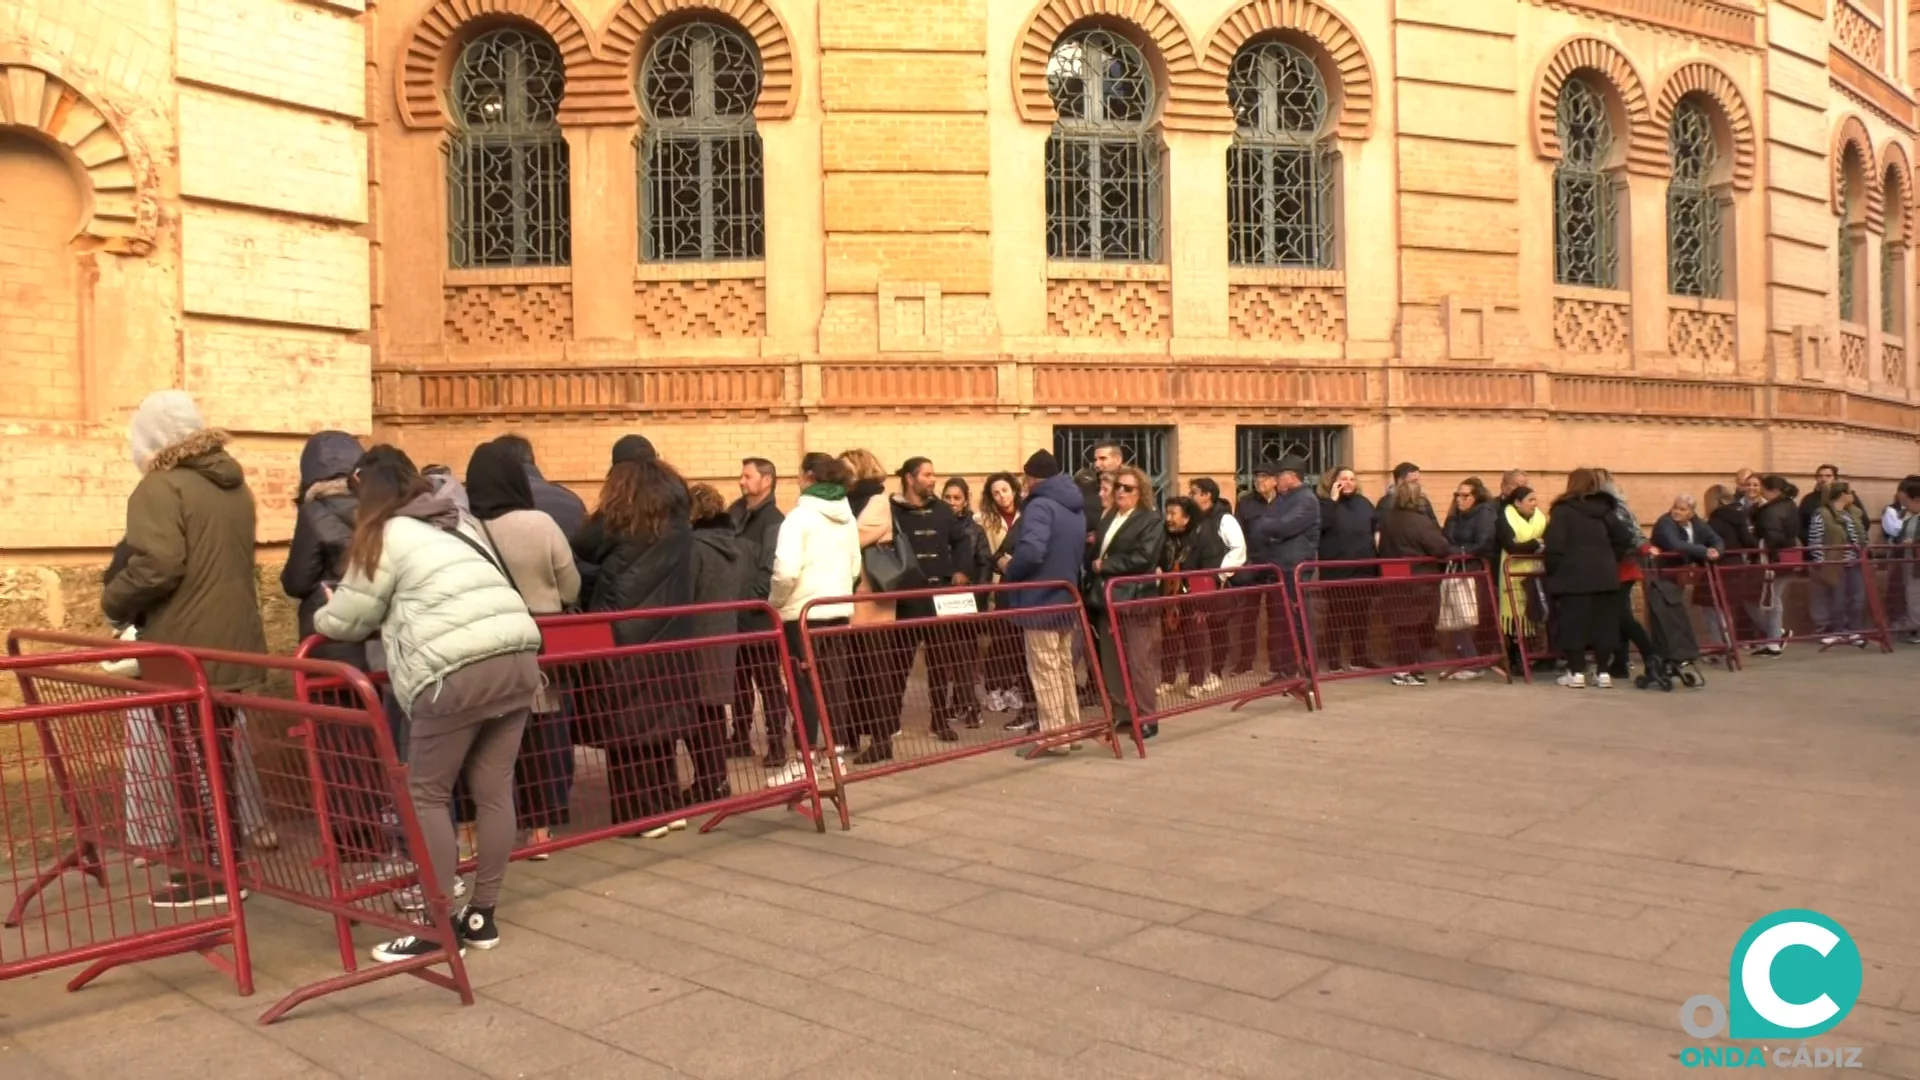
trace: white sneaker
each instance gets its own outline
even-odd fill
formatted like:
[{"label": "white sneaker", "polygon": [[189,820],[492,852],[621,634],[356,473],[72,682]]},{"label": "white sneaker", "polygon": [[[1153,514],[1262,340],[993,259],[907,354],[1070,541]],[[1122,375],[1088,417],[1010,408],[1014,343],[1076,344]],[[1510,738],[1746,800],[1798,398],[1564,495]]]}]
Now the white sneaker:
[{"label": "white sneaker", "polygon": [[689,820],[685,818],[676,818],[668,823],[668,828],[673,831],[683,831],[689,827]]},{"label": "white sneaker", "polygon": [[1175,684],[1168,682],[1164,682],[1159,684],[1156,690],[1157,696],[1163,698],[1173,696],[1176,692]]},{"label": "white sneaker", "polygon": [[661,825],[644,831],[639,834],[641,838],[650,840],[665,837],[670,832],[670,826],[666,825]]},{"label": "white sneaker", "polygon": [[769,772],[767,778],[767,786],[772,787],[778,787],[800,782],[805,779],[806,773],[804,764],[796,758],[780,768]]},{"label": "white sneaker", "polygon": [[1556,681],[1559,686],[1576,689],[1583,689],[1587,686],[1584,674],[1575,672],[1561,674]]},{"label": "white sneaker", "polygon": [[1215,674],[1209,674],[1201,685],[1200,689],[1203,694],[1218,692],[1222,688],[1223,683],[1219,675]]},{"label": "white sneaker", "polygon": [[1017,712],[1023,708],[1024,700],[1017,689],[1009,689],[1003,692],[1003,699],[1005,703],[1005,711]]},{"label": "white sneaker", "polygon": [[[394,894],[396,908],[406,912],[417,912],[426,910],[426,904],[422,890],[417,884]],[[468,887],[464,877],[457,877],[450,901],[456,903],[465,897],[468,891]]]},{"label": "white sneaker", "polygon": [[987,708],[990,712],[999,713],[1007,711],[1004,692],[995,688],[987,692]]},{"label": "white sneaker", "polygon": [[1613,687],[1612,679],[1609,673],[1601,672],[1594,677],[1594,687],[1601,689],[1609,689]]},{"label": "white sneaker", "polygon": [[1842,639],[1833,635],[1827,635],[1820,638],[1820,644],[1824,647],[1829,647],[1840,643]]},{"label": "white sneaker", "polygon": [[1470,669],[1452,673],[1452,678],[1457,681],[1471,681],[1479,679],[1483,677],[1485,673],[1479,669]]}]

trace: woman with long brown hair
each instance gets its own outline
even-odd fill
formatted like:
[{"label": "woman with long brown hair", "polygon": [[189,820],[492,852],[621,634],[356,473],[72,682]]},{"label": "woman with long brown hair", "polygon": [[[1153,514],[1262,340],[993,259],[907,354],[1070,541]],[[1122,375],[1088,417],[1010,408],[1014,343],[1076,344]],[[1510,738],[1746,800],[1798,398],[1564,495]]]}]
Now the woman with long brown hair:
[{"label": "woman with long brown hair", "polygon": [[[379,445],[365,454],[349,479],[359,505],[342,581],[313,619],[316,631],[337,641],[360,641],[380,632],[393,689],[409,718],[409,786],[434,869],[449,896],[457,895],[457,844],[449,803],[455,781],[463,778],[477,808],[479,863],[471,900],[454,921],[463,946],[491,949],[500,939],[494,913],[514,841],[513,767],[541,678],[537,663],[541,632],[474,520],[420,474],[404,453]],[[407,935],[374,948],[374,959],[393,963],[430,954],[438,947]]]},{"label": "woman with long brown hair", "polygon": [[[655,820],[641,835],[652,840],[684,822],[669,816],[682,805],[673,746],[678,738],[691,737],[699,695],[697,680],[677,658],[654,656],[618,660],[590,679],[598,685],[576,726],[584,731],[575,740],[603,746],[607,754],[610,812],[615,823]],[[584,608],[590,612],[632,612],[692,605],[692,537],[688,489],[680,475],[664,461],[642,456],[617,463],[607,475],[598,504],[575,543],[576,553],[600,568]],[[611,624],[615,644],[629,646],[688,639],[696,633],[690,618],[683,616],[625,618]]]}]

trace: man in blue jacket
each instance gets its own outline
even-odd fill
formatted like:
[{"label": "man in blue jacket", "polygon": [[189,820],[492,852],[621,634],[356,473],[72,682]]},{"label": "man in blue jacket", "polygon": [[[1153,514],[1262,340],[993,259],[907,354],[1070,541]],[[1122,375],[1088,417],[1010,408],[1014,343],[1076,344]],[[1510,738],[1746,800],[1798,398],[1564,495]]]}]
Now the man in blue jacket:
[{"label": "man in blue jacket", "polygon": [[[1002,569],[1002,580],[1007,584],[1057,582],[1061,587],[1012,591],[1005,597],[1009,608],[1070,607],[1077,601],[1070,583],[1077,583],[1086,542],[1085,504],[1079,489],[1047,450],[1035,452],[1023,467],[1028,498],[1014,527],[1019,531],[1012,552]],[[1074,722],[1078,709],[1074,672],[1073,648],[1079,621],[1066,612],[1021,616],[1027,662],[1034,691],[1037,716],[1023,715],[1007,725],[1008,730],[1022,733],[1063,728]]]},{"label": "man in blue jacket", "polygon": [[1267,609],[1267,643],[1270,676],[1274,679],[1289,677],[1298,669],[1297,661],[1288,654],[1294,637],[1287,609],[1298,604],[1294,568],[1317,557],[1320,531],[1320,506],[1315,492],[1302,481],[1307,464],[1300,457],[1289,455],[1273,466],[1276,477],[1274,500],[1252,521],[1249,533],[1250,562],[1271,564],[1280,567],[1288,604],[1269,602]]}]

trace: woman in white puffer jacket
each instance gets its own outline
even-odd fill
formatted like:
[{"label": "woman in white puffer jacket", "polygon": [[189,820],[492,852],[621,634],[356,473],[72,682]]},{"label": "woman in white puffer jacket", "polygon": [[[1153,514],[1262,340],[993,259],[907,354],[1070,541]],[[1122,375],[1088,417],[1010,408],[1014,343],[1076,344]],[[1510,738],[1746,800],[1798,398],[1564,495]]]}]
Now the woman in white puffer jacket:
[{"label": "woman in white puffer jacket", "polygon": [[[423,477],[402,451],[377,445],[361,458],[350,479],[359,507],[343,579],[313,620],[317,632],[335,640],[358,641],[380,632],[394,690],[409,719],[410,790],[434,870],[449,896],[456,895],[457,845],[448,803],[455,780],[464,775],[477,810],[478,867],[471,901],[455,918],[462,947],[493,948],[500,938],[493,914],[515,838],[513,766],[541,677],[536,660],[541,633],[471,516]],[[392,963],[431,954],[435,946],[409,935],[374,948],[374,959]]]},{"label": "woman in white puffer jacket", "polygon": [[[844,464],[823,453],[808,453],[801,464],[801,497],[780,526],[772,567],[769,602],[780,613],[790,655],[798,662],[804,657],[800,620],[815,628],[847,626],[853,604],[819,604],[807,609],[811,601],[850,596],[861,577],[862,561],[858,529],[845,495],[852,476]],[[845,637],[827,637],[819,640],[818,670],[812,673],[825,698],[828,717],[845,716],[848,693]],[[817,750],[822,746],[820,709],[814,686],[796,686],[809,745]],[[770,786],[796,782],[805,776],[806,765],[798,759],[768,778]]]}]

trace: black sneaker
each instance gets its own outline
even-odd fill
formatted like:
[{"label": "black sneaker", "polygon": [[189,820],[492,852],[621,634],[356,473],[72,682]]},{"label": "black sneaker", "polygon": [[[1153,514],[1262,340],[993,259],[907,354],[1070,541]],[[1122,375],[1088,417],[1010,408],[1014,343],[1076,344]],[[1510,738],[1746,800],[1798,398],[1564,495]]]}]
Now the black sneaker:
[{"label": "black sneaker", "polygon": [[[408,935],[375,946],[371,951],[372,959],[382,963],[396,963],[433,955],[440,952],[439,946],[421,937]],[[456,922],[456,934],[464,939],[464,935],[459,933],[460,926]],[[463,943],[459,953],[464,957],[466,950]],[[476,943],[476,947],[491,948],[492,944],[481,946]],[[497,931],[493,943],[497,945]]]},{"label": "black sneaker", "polygon": [[[171,878],[168,886],[151,894],[150,899],[151,907],[162,909],[186,909],[223,904],[229,902],[224,884],[210,879],[176,875]],[[249,894],[242,888],[240,898],[243,902]]]},{"label": "black sneaker", "polygon": [[497,947],[501,939],[497,923],[491,911],[469,906],[458,913],[454,920],[456,931],[464,948],[468,946],[482,950],[488,950]]}]

